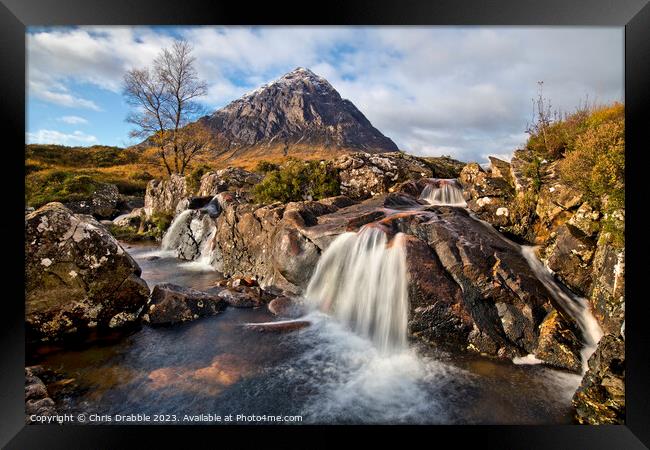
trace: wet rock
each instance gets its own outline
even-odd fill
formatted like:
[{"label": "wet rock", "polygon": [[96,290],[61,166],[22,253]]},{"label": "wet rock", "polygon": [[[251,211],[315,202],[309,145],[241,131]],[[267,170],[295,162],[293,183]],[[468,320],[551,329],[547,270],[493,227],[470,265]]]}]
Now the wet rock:
[{"label": "wet rock", "polygon": [[53,340],[95,328],[103,328],[124,325],[137,321],[149,294],[148,286],[140,277],[141,270],[137,264],[103,226],[90,216],[75,215],[60,203],[49,203],[25,218],[26,321],[29,340]]},{"label": "wet rock", "polygon": [[433,176],[433,172],[427,163],[418,158],[401,153],[393,153],[373,154],[360,152],[339,157],[333,163],[334,168],[338,169],[341,182],[341,193],[351,198],[366,198],[384,193],[390,192],[392,187],[409,179],[415,179],[425,177],[429,178]]},{"label": "wet rock", "polygon": [[553,270],[561,281],[575,292],[583,296],[587,295],[591,285],[592,275],[591,263],[595,252],[595,243],[593,239],[585,235],[582,231],[570,224],[565,224],[559,228],[554,237],[544,250],[546,265]]},{"label": "wet rock", "polygon": [[575,409],[574,417],[577,422],[583,424],[625,424],[625,343],[621,336],[606,334],[600,341],[596,350],[588,362],[589,368],[573,398],[573,405]]},{"label": "wet rock", "polygon": [[271,322],[259,323],[249,323],[244,325],[245,328],[256,331],[261,332],[268,332],[281,333],[295,331],[309,326],[312,322],[301,320],[294,320],[290,321]]},{"label": "wet rock", "polygon": [[540,326],[538,345],[534,353],[537,358],[542,360],[548,365],[578,373],[582,372],[582,363],[580,354],[583,344],[577,336],[580,333],[558,314],[555,309],[549,313]]},{"label": "wet rock", "polygon": [[42,380],[37,376],[37,372],[32,368],[27,367],[25,370],[25,405],[26,423],[33,423],[29,416],[35,415],[42,416],[56,416],[57,413],[54,402],[50,396],[46,387]]},{"label": "wet rock", "polygon": [[155,286],[152,292],[150,301],[148,305],[145,320],[152,325],[164,325],[190,321],[203,317],[217,314],[223,310],[228,303],[221,297],[212,293],[205,292],[168,283]]},{"label": "wet rock", "polygon": [[237,308],[251,308],[263,305],[263,300],[261,294],[261,290],[258,288],[252,288],[244,286],[240,286],[235,288],[228,288],[221,291],[217,296],[230,306]]},{"label": "wet rock", "polygon": [[144,202],[144,211],[148,220],[154,215],[164,214],[165,215],[173,215],[179,202],[184,198],[190,195],[185,177],[173,173],[169,178],[162,180],[151,180],[147,185]]},{"label": "wet rock", "polygon": [[93,216],[98,219],[111,219],[119,213],[118,203],[121,198],[117,186],[112,184],[104,183],[97,183],[96,189],[89,195],[87,199],[65,202],[64,205],[74,213],[79,214],[88,214]]},{"label": "wet rock", "polygon": [[501,237],[497,231],[472,219],[466,211],[459,208],[439,207],[434,211],[426,211],[390,217],[381,222],[395,231],[401,231],[416,237],[427,245],[426,247],[410,238],[407,245],[409,274],[413,281],[410,288],[411,312],[410,329],[415,334],[442,344],[447,343],[469,348],[479,352],[501,357],[521,356],[536,351],[539,339],[539,327],[553,308],[551,296],[537,278],[520,252],[519,248]]}]

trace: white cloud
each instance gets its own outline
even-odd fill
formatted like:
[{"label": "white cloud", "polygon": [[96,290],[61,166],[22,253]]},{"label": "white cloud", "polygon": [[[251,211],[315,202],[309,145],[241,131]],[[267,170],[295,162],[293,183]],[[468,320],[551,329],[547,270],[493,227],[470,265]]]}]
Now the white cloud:
[{"label": "white cloud", "polygon": [[30,132],[26,133],[26,137],[27,143],[68,145],[75,144],[85,144],[85,145],[97,143],[98,141],[96,137],[92,135],[86,134],[80,131],[75,131],[72,133],[68,134],[55,130],[41,129],[35,132]]},{"label": "white cloud", "polygon": [[[570,112],[587,94],[602,101],[623,100],[623,28],[504,27],[192,27],[172,29],[193,43],[199,75],[209,83],[208,95],[202,100],[211,111],[298,66],[308,67],[328,79],[344,98],[350,99],[379,130],[394,140],[399,147],[411,153],[424,154],[448,153],[463,159],[480,159],[490,152],[506,156],[525,141],[524,129],[531,115],[531,98],[536,95],[537,81],[544,80],[545,93],[559,109]],[[85,27],[81,28],[56,28],[28,35],[29,95],[66,106],[99,109],[95,103],[74,93],[76,83],[86,83],[118,94],[124,70],[149,64],[160,50],[172,42],[171,34],[144,27]]]},{"label": "white cloud", "polygon": [[76,116],[63,116],[57,119],[60,121],[69,124],[87,124],[88,120],[82,117]]}]

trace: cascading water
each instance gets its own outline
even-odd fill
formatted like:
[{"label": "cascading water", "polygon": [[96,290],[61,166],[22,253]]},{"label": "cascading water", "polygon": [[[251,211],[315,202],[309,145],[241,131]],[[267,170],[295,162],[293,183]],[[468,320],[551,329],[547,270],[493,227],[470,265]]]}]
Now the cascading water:
[{"label": "cascading water", "polygon": [[581,354],[583,373],[587,371],[588,367],[587,363],[588,359],[593,353],[603,333],[597,321],[590,311],[588,301],[571,293],[565,288],[557,282],[552,273],[535,255],[534,247],[530,246],[522,246],[521,249],[522,254],[537,277],[553,297],[563,308],[577,323],[581,331],[584,345]]},{"label": "cascading water", "polygon": [[188,226],[192,219],[192,214],[193,210],[187,210],[183,211],[175,217],[163,237],[161,245],[162,250],[175,250],[177,247],[184,231]]},{"label": "cascading water", "polygon": [[305,296],[308,303],[324,312],[332,314],[359,334],[370,338],[381,351],[387,351],[406,348],[406,343],[408,312],[408,301],[406,259],[403,233],[397,233],[390,242],[385,232],[375,225],[363,226],[358,233],[348,232],[337,237],[322,255],[307,288]]},{"label": "cascading water", "polygon": [[427,201],[430,204],[436,206],[449,206],[466,207],[467,205],[463,196],[463,192],[456,179],[435,179],[423,189],[419,199]]},{"label": "cascading water", "polygon": [[178,214],[163,237],[161,247],[162,251],[175,251],[178,257],[191,261],[188,268],[205,269],[212,269],[216,255],[213,246],[213,239],[216,229],[212,221],[213,214],[211,209],[202,208],[202,210],[193,210],[189,209]]}]

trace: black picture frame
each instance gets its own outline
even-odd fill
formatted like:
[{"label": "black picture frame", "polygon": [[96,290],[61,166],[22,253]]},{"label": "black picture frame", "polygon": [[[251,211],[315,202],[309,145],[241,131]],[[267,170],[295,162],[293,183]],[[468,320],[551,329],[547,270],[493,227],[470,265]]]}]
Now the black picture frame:
[{"label": "black picture frame", "polygon": [[[650,447],[650,335],[645,312],[647,303],[642,286],[647,266],[643,259],[648,253],[648,242],[643,233],[643,198],[647,198],[648,184],[643,175],[646,119],[650,103],[650,5],[647,0],[522,0],[364,1],[351,1],[310,4],[291,1],[262,3],[153,0],[70,0],[65,3],[47,0],[2,0],[0,30],[3,67],[0,71],[2,94],[0,106],[4,127],[2,176],[5,210],[5,219],[0,226],[5,252],[4,277],[0,332],[2,355],[0,374],[0,445],[8,449],[55,448],[130,448],[139,437],[151,447],[178,439],[196,446],[212,447],[224,444],[235,433],[245,432],[235,442],[246,447],[252,444],[250,432],[260,428],[249,426],[212,427],[47,425],[26,426],[24,422],[24,303],[23,242],[24,224],[19,221],[25,209],[20,191],[24,188],[24,161],[22,151],[25,142],[25,26],[96,25],[213,24],[236,25],[532,25],[625,26],[626,200],[626,273],[626,360],[626,424],[618,426],[486,426],[372,427],[372,434],[377,438],[404,436],[415,446],[415,437],[433,445],[451,442],[454,447],[471,443],[482,448],[570,449],[637,449]],[[341,442],[340,431],[348,434],[353,428],[299,426],[294,428],[262,427],[263,439],[277,446],[311,447]],[[353,427],[366,431],[370,427]]]}]

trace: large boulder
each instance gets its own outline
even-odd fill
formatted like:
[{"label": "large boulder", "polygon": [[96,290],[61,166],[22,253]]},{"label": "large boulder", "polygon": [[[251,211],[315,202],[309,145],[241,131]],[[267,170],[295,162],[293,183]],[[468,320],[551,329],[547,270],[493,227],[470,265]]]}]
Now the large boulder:
[{"label": "large boulder", "polygon": [[79,214],[89,214],[98,219],[111,219],[119,214],[121,198],[119,191],[116,185],[107,183],[96,183],[96,187],[93,192],[89,195],[87,199],[65,202],[65,206],[69,208],[72,212]]},{"label": "large boulder", "polygon": [[94,328],[120,327],[137,320],[148,298],[149,290],[146,284],[140,277],[141,270],[137,264],[103,226],[90,216],[74,214],[60,203],[49,203],[25,217],[26,321],[30,340],[52,340]]},{"label": "large boulder", "polygon": [[227,305],[226,301],[215,293],[210,293],[197,290],[168,283],[164,283],[155,286],[151,294],[151,298],[144,316],[144,320],[153,325],[167,325],[195,320],[200,317],[214,315],[222,311]]},{"label": "large boulder", "polygon": [[185,177],[173,173],[168,179],[160,180],[155,179],[150,181],[147,185],[144,202],[144,211],[148,219],[155,215],[173,215],[176,209],[177,204],[184,198],[190,195],[188,186]]},{"label": "large boulder", "polygon": [[377,154],[360,152],[341,156],[333,162],[334,168],[338,170],[341,183],[341,193],[352,198],[365,198],[389,192],[393,186],[409,179],[415,179],[425,177],[429,178],[433,176],[433,171],[427,163],[418,158],[398,152]]},{"label": "large boulder", "polygon": [[[553,298],[537,278],[517,246],[506,240],[495,230],[471,218],[464,209],[449,207],[433,207],[429,211],[391,216],[380,222],[396,231],[401,231],[419,239],[422,243],[412,242],[407,245],[409,271],[412,282],[410,295],[412,312],[410,327],[414,333],[440,343],[453,343],[487,354],[510,358],[527,354],[536,354],[540,348],[540,326],[552,311],[558,308]],[[566,312],[560,310],[557,320],[571,337],[571,345],[565,346],[574,357],[568,362],[549,357],[541,351],[537,356],[548,364],[576,371],[574,361],[579,359],[580,344],[575,323]]]},{"label": "large boulder", "polygon": [[577,422],[583,424],[625,424],[625,343],[622,335],[606,334],[601,339],[595,352],[589,359],[588,364],[589,368],[573,398],[573,404],[575,408],[574,416]]},{"label": "large boulder", "polygon": [[564,224],[557,231],[553,233],[546,246],[544,259],[548,267],[555,272],[561,281],[575,292],[583,296],[588,295],[592,279],[592,262],[596,246],[595,239],[585,234],[578,228],[570,224]]}]

